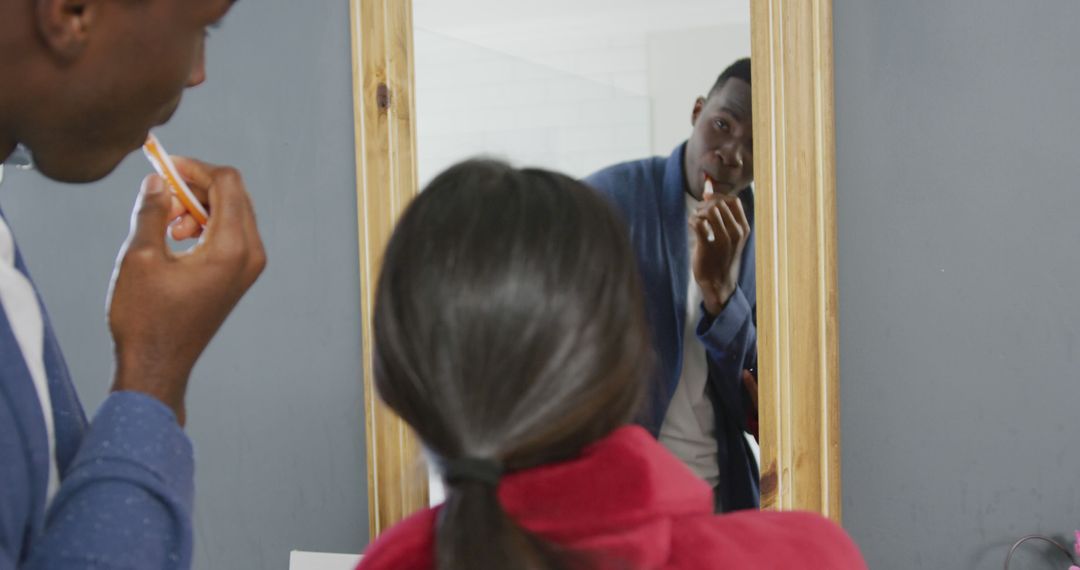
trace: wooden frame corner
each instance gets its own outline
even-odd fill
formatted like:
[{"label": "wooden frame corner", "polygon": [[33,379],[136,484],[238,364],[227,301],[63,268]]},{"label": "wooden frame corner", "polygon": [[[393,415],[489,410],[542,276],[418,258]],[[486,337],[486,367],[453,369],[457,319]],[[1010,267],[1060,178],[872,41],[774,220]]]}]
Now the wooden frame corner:
[{"label": "wooden frame corner", "polygon": [[764,508],[817,511],[839,522],[841,516],[838,335],[836,274],[835,167],[832,25],[832,0],[752,0],[753,105],[754,109],[756,196],[760,208],[755,229],[757,236],[760,427],[762,458],[762,503]]},{"label": "wooden frame corner", "polygon": [[373,538],[409,514],[428,505],[427,477],[420,452],[421,444],[409,427],[382,404],[376,395],[373,382],[372,337],[372,311],[375,289],[383,254],[398,216],[418,191],[416,161],[414,80],[412,40],[412,2],[404,0],[350,0],[352,46],[358,225],[362,305],[363,372],[370,531]]},{"label": "wooden frame corner", "polygon": [[[759,368],[763,508],[811,510],[841,520],[837,315],[832,23],[832,0],[751,0],[755,148]],[[371,308],[382,254],[398,216],[417,191],[414,82],[411,0],[350,0],[352,33],[358,224],[362,305],[365,417],[371,533],[373,538],[407,515],[428,505],[427,474],[421,459],[419,441],[408,427],[378,401],[373,385]]]}]

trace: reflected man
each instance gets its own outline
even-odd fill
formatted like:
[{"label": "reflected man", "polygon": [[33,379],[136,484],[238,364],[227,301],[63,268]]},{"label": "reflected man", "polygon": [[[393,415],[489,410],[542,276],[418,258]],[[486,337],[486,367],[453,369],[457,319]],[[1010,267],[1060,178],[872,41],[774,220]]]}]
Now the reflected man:
[{"label": "reflected man", "polygon": [[716,512],[759,507],[758,465],[744,433],[756,434],[756,384],[748,371],[756,368],[755,287],[752,134],[750,59],[740,59],[727,68],[704,97],[697,98],[692,109],[690,138],[668,157],[655,157],[611,166],[588,177],[586,182],[611,198],[629,225],[632,244],[637,254],[657,356],[657,380],[643,421],[664,445],[714,488]]}]

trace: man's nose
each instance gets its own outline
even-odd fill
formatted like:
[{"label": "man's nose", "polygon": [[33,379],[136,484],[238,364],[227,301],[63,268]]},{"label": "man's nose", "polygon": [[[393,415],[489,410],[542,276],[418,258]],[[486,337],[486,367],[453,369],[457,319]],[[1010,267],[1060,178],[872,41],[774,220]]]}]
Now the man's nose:
[{"label": "man's nose", "polygon": [[729,168],[735,168],[743,166],[743,159],[742,154],[739,150],[738,146],[734,144],[725,144],[718,148],[716,153],[723,165]]}]

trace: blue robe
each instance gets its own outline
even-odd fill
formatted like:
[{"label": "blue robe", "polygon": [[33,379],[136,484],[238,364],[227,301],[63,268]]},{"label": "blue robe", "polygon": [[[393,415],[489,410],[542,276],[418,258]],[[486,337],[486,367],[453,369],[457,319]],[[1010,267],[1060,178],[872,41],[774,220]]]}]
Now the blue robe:
[{"label": "blue robe", "polygon": [[[688,187],[684,176],[684,143],[667,158],[657,157],[615,165],[589,176],[585,182],[610,198],[628,225],[631,244],[636,254],[643,283],[648,316],[658,360],[656,381],[651,391],[643,423],[654,435],[658,434],[679,379],[682,366],[687,296],[690,267],[685,197]],[[716,492],[719,511],[758,508],[760,500],[758,466],[745,436],[748,414],[757,415],[742,382],[742,370],[756,367],[755,284],[754,235],[752,231],[743,254],[739,286],[721,313],[713,319],[708,318],[702,306],[698,308],[699,321],[695,332],[707,351],[709,394],[715,409],[720,479]],[[753,192],[749,189],[739,194],[753,228]]]},{"label": "blue robe", "polygon": [[[47,512],[45,508],[49,467],[49,447],[42,409],[29,371],[6,314],[0,304],[0,570],[131,569],[188,569],[192,562],[193,457],[191,444],[168,407],[150,396],[132,392],[111,393],[90,423],[86,419],[43,306],[45,365],[55,427],[57,463],[61,487]],[[16,250],[16,269],[29,277],[22,256]],[[101,378],[99,383],[104,389],[109,379]]]}]

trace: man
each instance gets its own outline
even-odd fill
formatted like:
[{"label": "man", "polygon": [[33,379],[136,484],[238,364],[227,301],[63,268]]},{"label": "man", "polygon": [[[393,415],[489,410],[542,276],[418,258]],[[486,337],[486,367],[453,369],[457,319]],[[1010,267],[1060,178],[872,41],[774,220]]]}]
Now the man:
[{"label": "man", "polygon": [[658,360],[658,379],[645,422],[666,446],[714,488],[717,513],[759,506],[758,467],[744,433],[756,431],[756,384],[747,370],[756,367],[755,291],[753,241],[753,195],[750,186],[753,179],[750,59],[741,59],[724,70],[706,97],[698,98],[692,110],[690,138],[667,158],[659,157],[615,165],[590,176],[587,182],[610,197],[625,217],[638,258]]},{"label": "man", "polygon": [[[182,159],[177,166],[212,213],[204,232],[171,196],[160,176],[146,177],[133,213],[130,234],[119,256],[109,293],[107,313],[116,353],[112,391],[90,423],[79,404],[52,329],[6,223],[0,214],[0,570],[86,568],[190,568],[192,553],[193,462],[191,444],[182,430],[187,379],[195,362],[236,303],[261,273],[266,259],[247,192],[235,170]],[[205,81],[203,56],[206,27],[223,18],[233,0],[6,0],[0,4],[0,128],[0,163],[21,143],[46,177],[65,182],[87,182],[103,178],[144,141],[150,128],[166,122],[178,106],[183,90]],[[168,231],[178,240],[201,236],[197,246],[183,254],[172,254],[164,239]],[[60,213],[43,223],[57,224],[79,212]]]}]

